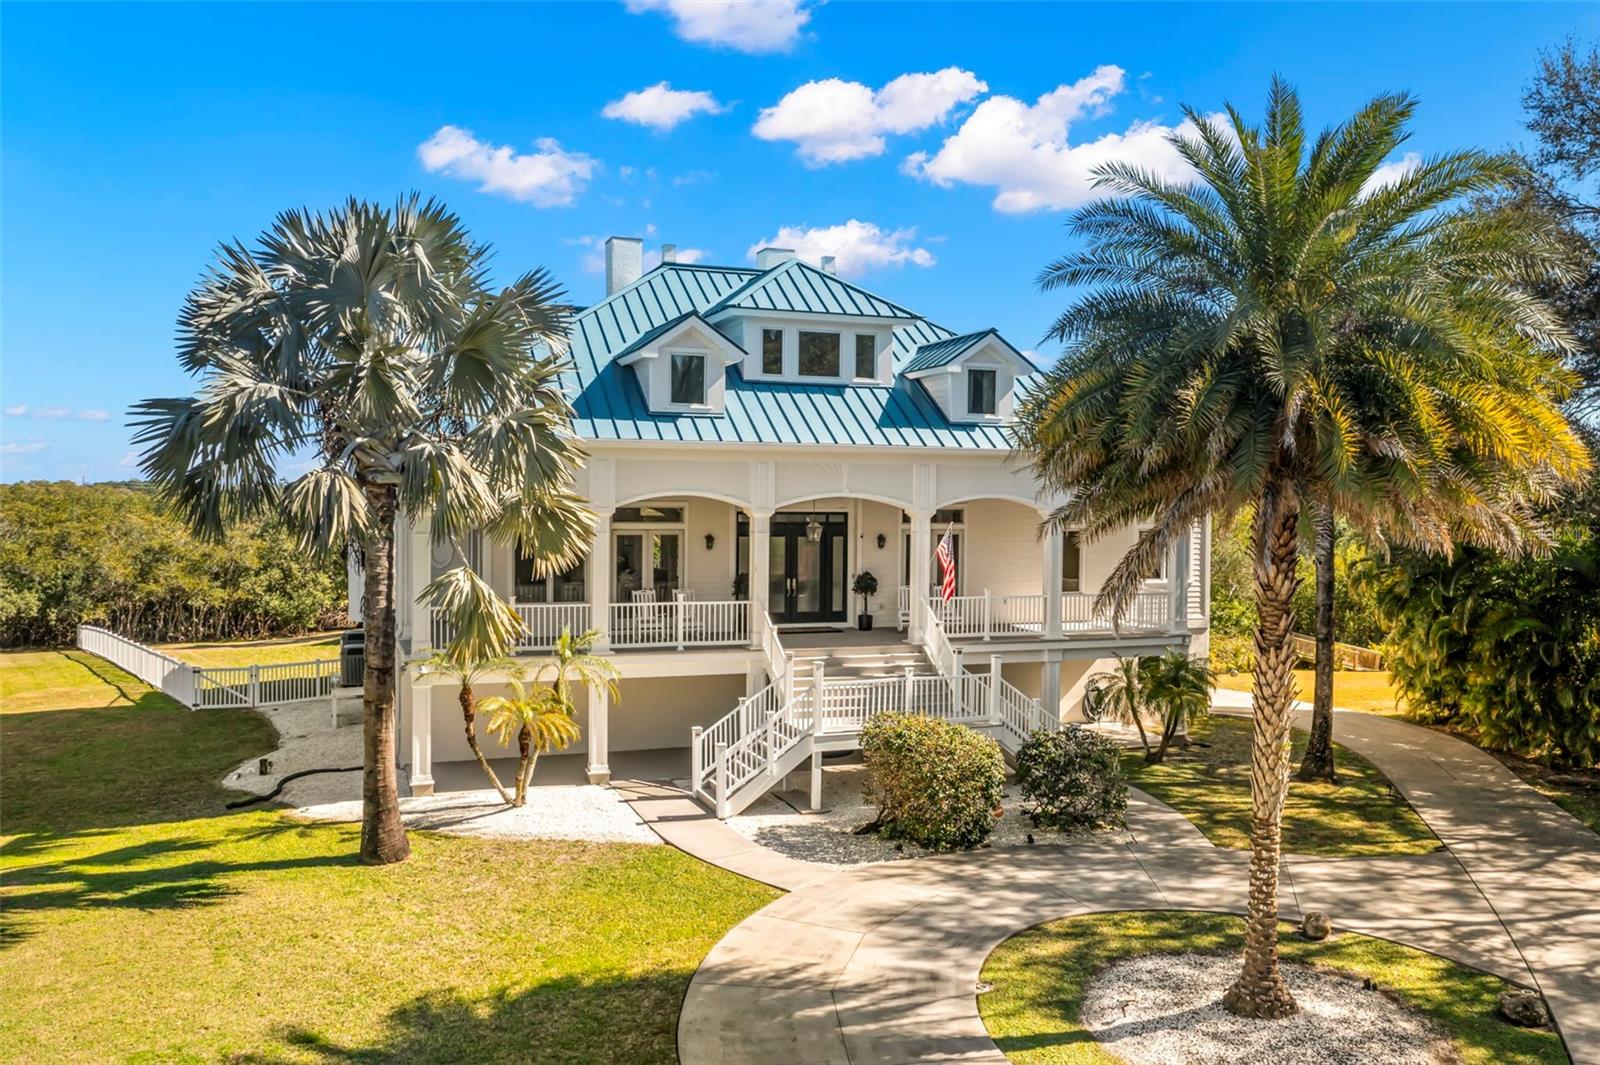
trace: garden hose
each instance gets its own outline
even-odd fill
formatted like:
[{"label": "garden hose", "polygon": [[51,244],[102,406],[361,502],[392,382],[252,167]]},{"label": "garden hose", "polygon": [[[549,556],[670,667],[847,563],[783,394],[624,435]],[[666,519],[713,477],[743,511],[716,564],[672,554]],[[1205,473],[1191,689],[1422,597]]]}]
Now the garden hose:
[{"label": "garden hose", "polygon": [[269,793],[253,796],[227,803],[224,808],[231,810],[274,799],[280,794],[287,783],[300,778],[321,773],[331,773],[354,772],[362,770],[363,766],[340,768],[322,768],[299,771],[287,775],[281,778],[274,789]]}]

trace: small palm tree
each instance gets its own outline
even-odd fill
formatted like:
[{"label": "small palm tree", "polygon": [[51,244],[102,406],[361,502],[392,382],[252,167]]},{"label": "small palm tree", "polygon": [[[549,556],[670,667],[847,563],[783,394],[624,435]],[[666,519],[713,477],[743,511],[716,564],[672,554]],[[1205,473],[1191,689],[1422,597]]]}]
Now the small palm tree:
[{"label": "small palm tree", "polygon": [[1094,674],[1090,679],[1100,687],[1106,708],[1119,720],[1131,720],[1136,727],[1147,759],[1152,751],[1142,717],[1146,704],[1143,675],[1140,658],[1118,656],[1115,669]]},{"label": "small palm tree", "polygon": [[1307,501],[1323,501],[1370,543],[1448,553],[1456,540],[1513,549],[1541,539],[1538,506],[1589,468],[1587,452],[1558,409],[1575,384],[1560,358],[1574,343],[1552,308],[1529,290],[1568,269],[1556,239],[1530,219],[1472,209],[1468,199],[1503,188],[1524,170],[1513,157],[1468,151],[1436,155],[1388,184],[1378,172],[1404,141],[1416,102],[1404,95],[1380,95],[1343,124],[1310,139],[1294,90],[1275,78],[1263,127],[1252,126],[1234,109],[1216,121],[1188,109],[1187,132],[1170,138],[1193,178],[1178,182],[1122,162],[1100,168],[1097,181],[1110,195],[1077,211],[1070,225],[1083,247],[1045,268],[1040,286],[1084,289],[1050,332],[1066,346],[1062,357],[1020,406],[1016,437],[1042,484],[1069,499],[1049,520],[1090,538],[1150,521],[1102,587],[1096,606],[1120,615],[1164,554],[1203,517],[1252,511],[1257,612],[1248,919],[1243,971],[1223,1000],[1235,1014],[1281,1018],[1297,1008],[1277,966],[1278,879],[1295,657],[1290,637],[1301,521]]},{"label": "small palm tree", "polygon": [[508,746],[514,736],[518,742],[519,764],[512,807],[525,806],[527,789],[531,781],[539,755],[564,749],[579,738],[580,730],[570,708],[558,699],[553,688],[527,683],[519,673],[513,673],[511,680],[512,694],[485,699],[481,709],[488,715],[487,727],[502,746]]},{"label": "small palm tree", "polygon": [[602,633],[594,628],[574,636],[566,626],[554,643],[551,654],[536,666],[536,680],[549,685],[559,703],[571,712],[576,711],[572,693],[575,685],[607,689],[613,702],[619,698],[620,671],[609,659],[593,653],[593,648]]},{"label": "small palm tree", "polygon": [[1208,714],[1210,710],[1215,677],[1204,659],[1175,651],[1161,656],[1146,658],[1139,665],[1145,699],[1161,712],[1163,723],[1161,738],[1156,750],[1146,752],[1146,761],[1153,764],[1162,762],[1179,729]]},{"label": "small palm tree", "polygon": [[488,674],[501,671],[509,672],[516,667],[515,660],[507,658],[477,659],[460,657],[454,649],[449,648],[436,651],[412,663],[422,671],[438,674],[456,681],[459,685],[458,696],[468,745],[478,763],[502,801],[511,806],[513,799],[504,787],[481,748],[476,731],[477,705],[474,685]]},{"label": "small palm tree", "polygon": [[[529,545],[538,571],[561,570],[578,560],[591,535],[593,516],[572,489],[582,453],[571,427],[571,408],[559,381],[571,311],[558,284],[544,271],[528,273],[504,288],[491,287],[487,273],[490,248],[471,239],[457,217],[440,204],[411,196],[388,208],[354,200],[327,214],[286,211],[251,249],[237,242],[220,248],[217,264],[187,299],[179,320],[179,362],[202,382],[192,397],[147,399],[132,408],[143,473],[200,535],[219,538],[235,523],[271,514],[286,520],[308,552],[333,553],[360,542],[366,581],[362,861],[399,862],[410,853],[399,811],[395,749],[395,525],[398,514],[428,524],[435,543],[459,544],[470,530]],[[450,584],[480,602],[493,593],[463,566]],[[281,463],[309,457],[313,467],[285,486],[278,474]]]}]

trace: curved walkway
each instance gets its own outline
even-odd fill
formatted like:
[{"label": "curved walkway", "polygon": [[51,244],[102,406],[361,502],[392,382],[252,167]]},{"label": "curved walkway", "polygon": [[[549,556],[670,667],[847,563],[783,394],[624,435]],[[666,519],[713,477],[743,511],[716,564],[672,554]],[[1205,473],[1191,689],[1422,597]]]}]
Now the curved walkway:
[{"label": "curved walkway", "polygon": [[[692,980],[679,1021],[679,1056],[684,1063],[1005,1061],[977,1015],[975,987],[983,961],[1003,939],[1036,924],[1087,911],[1147,908],[1235,910],[1244,893],[1246,853],[1212,847],[1184,817],[1138,792],[1130,803],[1128,834],[1066,846],[983,851],[876,865],[839,873],[765,851],[713,819],[679,791],[623,784],[640,815],[667,840],[704,859],[791,891],[744,921],[712,949]],[[1447,846],[1426,856],[1366,859],[1287,858],[1281,911],[1291,920],[1304,909],[1327,909],[1341,928],[1406,942],[1542,988],[1576,1063],[1600,1064],[1600,840],[1521,782],[1489,755],[1442,734],[1373,715],[1340,712],[1336,738],[1380,766]]]}]

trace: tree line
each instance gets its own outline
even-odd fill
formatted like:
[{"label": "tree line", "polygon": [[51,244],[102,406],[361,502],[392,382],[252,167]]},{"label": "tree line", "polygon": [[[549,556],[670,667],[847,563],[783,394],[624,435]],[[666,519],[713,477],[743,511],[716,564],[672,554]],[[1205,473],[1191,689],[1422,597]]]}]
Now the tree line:
[{"label": "tree line", "polygon": [[72,642],[77,624],[95,624],[142,641],[249,639],[303,633],[347,624],[345,569],[337,558],[314,559],[303,553],[279,522],[266,518],[236,525],[219,541],[202,540],[162,508],[154,491],[140,482],[116,483],[24,482],[0,486],[0,646],[61,646]]}]

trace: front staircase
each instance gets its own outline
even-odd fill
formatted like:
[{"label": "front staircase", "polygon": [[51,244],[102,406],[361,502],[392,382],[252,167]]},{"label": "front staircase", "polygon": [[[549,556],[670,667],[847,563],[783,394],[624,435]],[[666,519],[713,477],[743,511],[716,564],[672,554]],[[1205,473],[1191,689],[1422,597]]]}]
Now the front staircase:
[{"label": "front staircase", "polygon": [[741,812],[814,754],[858,749],[861,729],[872,717],[891,712],[911,712],[940,718],[986,731],[1013,754],[1036,728],[1059,728],[1059,720],[1000,676],[966,671],[930,610],[922,619],[923,643],[785,650],[769,620],[765,620],[763,640],[770,683],[709,728],[692,730],[690,790],[722,819]]}]

